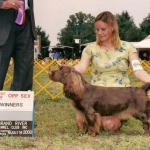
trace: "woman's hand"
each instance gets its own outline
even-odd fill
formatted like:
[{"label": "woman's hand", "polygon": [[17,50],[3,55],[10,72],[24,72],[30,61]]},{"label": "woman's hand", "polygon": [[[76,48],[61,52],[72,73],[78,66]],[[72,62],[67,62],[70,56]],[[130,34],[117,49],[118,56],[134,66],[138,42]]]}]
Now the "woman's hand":
[{"label": "woman's hand", "polygon": [[81,73],[82,74],[84,74],[86,71],[90,63],[90,57],[86,54],[82,55],[84,54],[82,54],[80,62],[74,66],[75,70]]},{"label": "woman's hand", "polygon": [[[140,80],[147,83],[150,83],[150,75],[145,71],[140,63],[139,58],[137,53],[131,53],[130,55],[129,53],[129,58],[130,64],[132,68],[134,75]],[[139,60],[139,63],[138,64],[134,66],[133,62],[136,62],[134,61],[138,62]]]},{"label": "woman's hand", "polygon": [[4,0],[1,6],[1,9],[13,9],[18,10],[20,6],[20,1],[18,0],[6,0],[5,2]]}]

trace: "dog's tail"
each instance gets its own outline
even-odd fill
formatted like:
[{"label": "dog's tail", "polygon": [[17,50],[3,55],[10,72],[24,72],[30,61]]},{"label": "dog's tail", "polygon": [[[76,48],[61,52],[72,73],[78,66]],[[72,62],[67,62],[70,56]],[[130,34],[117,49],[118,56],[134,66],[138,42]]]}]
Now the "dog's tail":
[{"label": "dog's tail", "polygon": [[149,92],[147,91],[150,90],[150,83],[147,83],[143,85],[142,88],[142,90],[143,88],[145,92]]}]

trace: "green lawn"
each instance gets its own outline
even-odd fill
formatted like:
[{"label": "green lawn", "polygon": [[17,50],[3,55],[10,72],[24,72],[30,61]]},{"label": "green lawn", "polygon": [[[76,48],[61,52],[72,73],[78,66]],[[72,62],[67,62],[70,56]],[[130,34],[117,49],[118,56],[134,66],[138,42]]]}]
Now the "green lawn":
[{"label": "green lawn", "polygon": [[[21,149],[26,150],[24,149],[42,150],[150,150],[150,136],[146,135],[141,132],[139,132],[141,128],[135,127],[134,133],[132,130],[127,132],[119,131],[118,133],[114,134],[102,131],[97,137],[92,137],[88,135],[83,133],[81,130],[77,129],[75,122],[75,113],[68,99],[63,98],[53,101],[41,95],[40,97],[36,98],[35,109],[35,138],[26,138],[6,137],[0,138],[0,149],[12,150]],[[133,122],[133,126],[130,127],[134,129],[135,124]]]},{"label": "green lawn", "polygon": [[[102,131],[98,136],[94,137],[84,134],[81,130],[77,129],[75,121],[75,112],[70,103],[66,98],[62,96],[55,100],[51,100],[45,93],[41,93],[40,95],[35,98],[35,138],[9,137],[0,137],[0,150],[58,150],[150,150],[150,136],[143,133],[143,129],[141,124],[135,120],[126,128],[122,128],[119,132],[114,134]],[[136,81],[132,75],[130,80],[134,81],[134,85],[138,86],[142,84]],[[52,91],[55,87],[54,84]],[[127,123],[122,124],[126,125]]]}]

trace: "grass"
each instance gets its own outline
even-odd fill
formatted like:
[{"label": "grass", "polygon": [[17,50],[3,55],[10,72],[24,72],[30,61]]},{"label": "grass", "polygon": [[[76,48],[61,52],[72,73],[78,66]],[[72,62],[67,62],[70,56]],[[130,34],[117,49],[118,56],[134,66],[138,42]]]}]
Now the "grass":
[{"label": "grass", "polygon": [[62,97],[62,98],[55,101],[49,99],[45,99],[44,94],[36,99],[35,108],[35,138],[11,137],[4,137],[0,138],[0,149],[5,150],[32,150],[121,150],[150,150],[150,137],[141,133],[132,133],[132,131],[127,133],[121,131],[118,133],[114,134],[102,131],[97,137],[92,137],[88,135],[83,133],[81,130],[77,129],[75,122],[75,113],[68,100]]},{"label": "grass", "polygon": [[[35,138],[11,137],[0,137],[0,150],[150,150],[150,136],[142,132],[142,126],[140,122],[136,122],[137,120],[132,119],[124,123],[121,129],[118,133],[111,133],[102,131],[98,136],[94,137],[84,134],[81,130],[77,129],[75,121],[75,112],[70,103],[63,95],[54,101],[50,99],[49,96],[43,93],[36,97],[35,102]],[[134,82],[133,86],[139,86],[142,84],[136,80],[135,80],[134,76],[131,76],[131,80]],[[52,91],[56,88],[55,83],[50,89]],[[44,80],[45,77],[41,76],[41,80]],[[88,78],[88,76],[85,77]]]}]

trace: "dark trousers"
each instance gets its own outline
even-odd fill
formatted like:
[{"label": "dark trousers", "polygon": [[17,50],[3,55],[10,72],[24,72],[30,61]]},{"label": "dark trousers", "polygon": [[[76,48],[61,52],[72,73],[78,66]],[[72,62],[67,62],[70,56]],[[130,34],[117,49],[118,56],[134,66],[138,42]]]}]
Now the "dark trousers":
[{"label": "dark trousers", "polygon": [[0,90],[4,89],[3,88],[4,83],[10,60],[11,57],[13,57],[14,63],[14,69],[13,80],[11,85],[10,90],[15,91],[23,91],[30,90],[32,89],[33,77],[33,64],[34,54],[34,50],[33,45],[34,47],[34,42],[31,30],[31,25],[28,17],[27,15],[25,24],[20,26],[14,23],[11,29],[8,40],[6,42],[3,46],[0,46]]}]

